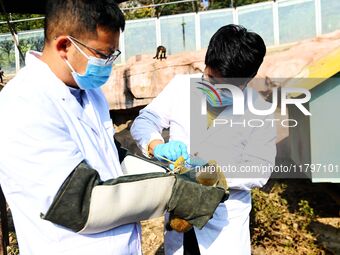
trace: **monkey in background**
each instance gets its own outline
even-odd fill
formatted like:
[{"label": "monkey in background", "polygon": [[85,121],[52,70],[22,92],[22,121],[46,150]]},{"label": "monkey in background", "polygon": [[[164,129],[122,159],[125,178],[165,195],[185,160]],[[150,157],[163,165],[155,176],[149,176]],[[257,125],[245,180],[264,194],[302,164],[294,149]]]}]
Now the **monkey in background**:
[{"label": "monkey in background", "polygon": [[167,59],[166,54],[166,49],[165,47],[161,45],[162,46],[158,46],[157,49],[155,57],[152,58],[154,59],[158,59],[162,60],[163,59]]},{"label": "monkey in background", "polygon": [[0,83],[3,83],[3,77],[5,76],[4,73],[4,72],[0,66]]}]

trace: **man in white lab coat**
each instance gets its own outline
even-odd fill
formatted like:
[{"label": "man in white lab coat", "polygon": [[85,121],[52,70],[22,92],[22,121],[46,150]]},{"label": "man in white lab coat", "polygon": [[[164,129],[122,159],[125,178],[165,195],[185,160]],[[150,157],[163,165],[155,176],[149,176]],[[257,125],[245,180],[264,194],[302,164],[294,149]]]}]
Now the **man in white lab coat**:
[{"label": "man in white lab coat", "polygon": [[[21,255],[114,255],[141,254],[141,231],[138,221],[163,215],[166,210],[182,218],[199,227],[203,227],[209,219],[218,205],[225,198],[225,191],[217,188],[205,189],[195,182],[162,172],[156,172],[139,175],[124,176],[113,137],[114,132],[107,103],[99,88],[108,80],[114,60],[119,56],[118,46],[120,30],[124,30],[125,22],[123,14],[113,0],[50,0],[47,4],[45,20],[45,43],[43,52],[28,52],[26,59],[26,65],[6,86],[0,93],[0,183],[12,212]],[[199,196],[202,192],[209,195],[214,201],[207,203]],[[189,198],[185,187],[196,190],[197,194]]]},{"label": "man in white lab coat", "polygon": [[[258,93],[247,88],[247,83],[256,75],[265,55],[266,47],[261,37],[255,33],[249,32],[244,27],[233,25],[228,25],[219,29],[210,41],[205,60],[206,67],[203,74],[185,75],[177,75],[149,105],[142,110],[132,125],[131,132],[133,137],[145,155],[150,157],[154,156],[160,160],[165,157],[173,161],[180,156],[188,158],[187,148],[191,148],[190,139],[201,139],[201,137],[193,137],[191,133],[202,127],[196,126],[190,126],[191,113],[190,103],[193,99],[193,94],[190,90],[190,83],[198,79],[202,82],[209,81],[210,86],[227,83],[237,86],[242,90],[245,98],[252,96],[254,105],[258,109],[268,109],[270,105],[262,99]],[[230,191],[230,196],[228,200],[220,204],[213,217],[202,230],[194,228],[195,238],[193,231],[183,234],[172,231],[165,230],[165,254],[209,254],[214,255],[221,254],[246,255],[250,254],[249,214],[251,209],[251,189],[255,187],[262,187],[267,181],[271,172],[255,176],[256,178],[247,178],[243,175],[230,177],[228,171],[224,172]],[[217,162],[226,162],[230,165],[239,167],[243,165],[268,166],[274,165],[276,150],[276,134],[275,127],[268,122],[263,120],[269,116],[255,116],[250,112],[246,103],[244,104],[245,114],[241,116],[233,114],[233,99],[229,90],[216,89],[220,96],[221,101],[220,105],[215,105],[211,98],[207,98],[208,120],[210,126],[212,120],[219,118],[236,123],[235,127],[211,128],[207,130],[214,130],[202,145],[206,151],[210,151],[217,158],[204,158],[208,160],[217,160]],[[265,123],[261,128],[246,126],[247,120],[254,118]],[[169,142],[165,143],[160,133],[166,128],[170,128],[170,135]],[[191,151],[192,154],[196,153],[200,156],[205,156],[199,151]]]}]

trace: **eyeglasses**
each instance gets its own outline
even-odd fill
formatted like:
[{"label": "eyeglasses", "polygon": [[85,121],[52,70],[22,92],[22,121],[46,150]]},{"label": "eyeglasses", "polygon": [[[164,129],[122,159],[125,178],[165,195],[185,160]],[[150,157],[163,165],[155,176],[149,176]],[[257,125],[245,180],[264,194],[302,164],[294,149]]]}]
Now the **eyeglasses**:
[{"label": "eyeglasses", "polygon": [[106,54],[85,44],[81,42],[77,39],[71,36],[68,36],[77,43],[91,51],[95,52],[96,54],[100,56],[100,58],[105,59],[106,61],[106,63],[113,62],[120,56],[121,52],[120,50],[116,49],[113,53],[109,54]]}]

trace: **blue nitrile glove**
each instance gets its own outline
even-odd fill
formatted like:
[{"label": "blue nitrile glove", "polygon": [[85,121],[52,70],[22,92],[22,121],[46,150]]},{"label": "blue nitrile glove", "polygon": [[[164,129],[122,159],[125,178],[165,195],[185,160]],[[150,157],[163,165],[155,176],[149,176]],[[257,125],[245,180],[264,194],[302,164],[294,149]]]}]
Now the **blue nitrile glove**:
[{"label": "blue nitrile glove", "polygon": [[157,145],[154,149],[153,153],[155,158],[156,158],[161,161],[165,161],[161,157],[166,158],[171,161],[176,161],[181,155],[186,161],[189,157],[187,150],[187,146],[183,143],[179,141],[169,141],[168,143],[162,144]]}]

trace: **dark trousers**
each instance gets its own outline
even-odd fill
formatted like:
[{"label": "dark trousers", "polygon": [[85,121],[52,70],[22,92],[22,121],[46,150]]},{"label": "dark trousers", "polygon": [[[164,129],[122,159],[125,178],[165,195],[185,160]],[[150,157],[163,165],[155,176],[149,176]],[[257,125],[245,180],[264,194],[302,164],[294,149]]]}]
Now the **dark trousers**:
[{"label": "dark trousers", "polygon": [[183,240],[184,251],[183,255],[200,255],[199,247],[198,244],[196,236],[194,230],[194,228],[192,228],[192,229],[185,233],[184,234],[184,242]]}]

